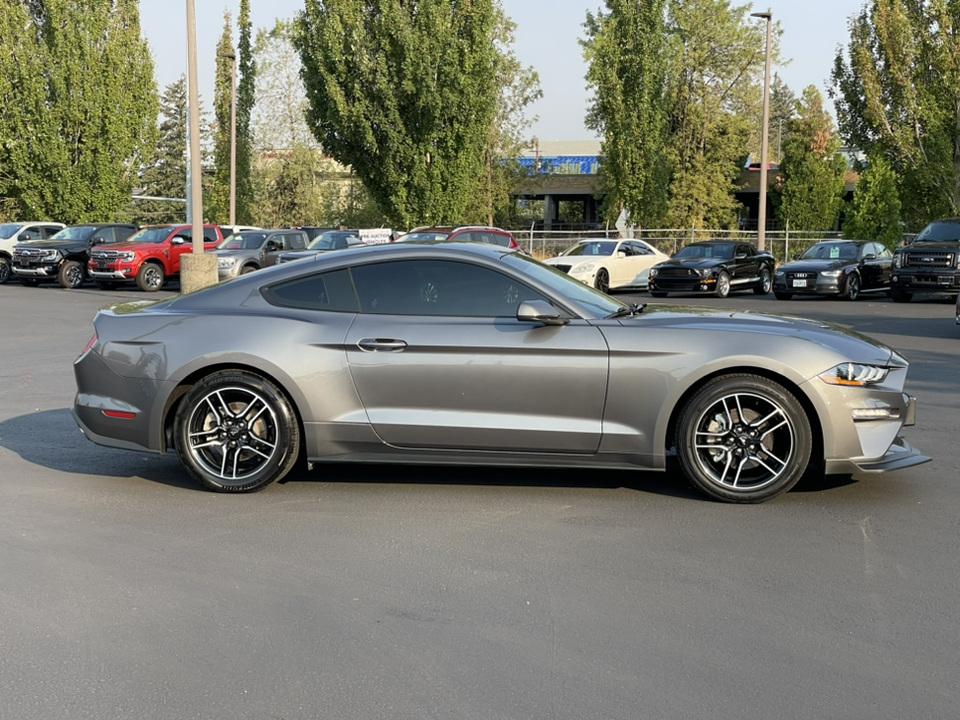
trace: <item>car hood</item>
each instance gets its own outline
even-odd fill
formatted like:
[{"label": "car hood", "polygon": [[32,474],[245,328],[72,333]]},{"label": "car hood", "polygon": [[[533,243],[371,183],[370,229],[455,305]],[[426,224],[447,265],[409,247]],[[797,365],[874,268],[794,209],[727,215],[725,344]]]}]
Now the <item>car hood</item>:
[{"label": "car hood", "polygon": [[89,240],[69,240],[65,239],[59,240],[54,240],[48,239],[46,240],[38,240],[22,243],[20,244],[28,245],[32,248],[51,249],[58,249],[80,247],[90,247]]},{"label": "car hood", "polygon": [[95,252],[99,249],[121,252],[125,252],[158,249],[156,248],[166,247],[165,243],[120,242],[122,243],[114,243],[107,245],[99,245],[91,248],[91,252]]},{"label": "car hood", "polygon": [[954,242],[915,242],[905,247],[903,250],[915,252],[923,252],[929,250],[943,250],[960,251],[960,241]]},{"label": "car hood", "polygon": [[552,266],[559,265],[569,265],[573,267],[583,264],[595,262],[600,262],[610,260],[612,256],[604,255],[599,255],[595,256],[559,256],[547,259],[544,263]]},{"label": "car hood", "polygon": [[849,361],[880,365],[907,366],[907,362],[882,342],[838,325],[793,316],[706,307],[659,305],[648,306],[642,314],[620,319],[620,323],[624,328],[645,327],[682,330],[688,332],[743,332],[780,337],[796,338],[812,342],[836,352]]},{"label": "car hood", "polygon": [[811,259],[809,260],[799,260],[790,262],[783,265],[780,269],[789,272],[819,272],[831,270],[838,270],[851,265],[855,265],[856,261],[837,259]]},{"label": "car hood", "polygon": [[718,266],[731,261],[730,259],[712,258],[687,258],[679,259],[673,258],[668,260],[658,263],[656,267],[661,268],[668,267],[691,268],[709,268]]}]

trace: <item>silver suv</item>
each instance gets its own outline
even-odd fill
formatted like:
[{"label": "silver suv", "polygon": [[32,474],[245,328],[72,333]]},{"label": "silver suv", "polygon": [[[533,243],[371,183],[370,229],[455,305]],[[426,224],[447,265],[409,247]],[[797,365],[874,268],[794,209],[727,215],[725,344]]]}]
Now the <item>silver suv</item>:
[{"label": "silver suv", "polygon": [[241,232],[228,236],[213,253],[218,259],[218,274],[221,281],[231,279],[277,263],[277,259],[280,254],[288,251],[303,250],[307,245],[307,236],[303,231],[283,229],[281,230],[254,230]]}]

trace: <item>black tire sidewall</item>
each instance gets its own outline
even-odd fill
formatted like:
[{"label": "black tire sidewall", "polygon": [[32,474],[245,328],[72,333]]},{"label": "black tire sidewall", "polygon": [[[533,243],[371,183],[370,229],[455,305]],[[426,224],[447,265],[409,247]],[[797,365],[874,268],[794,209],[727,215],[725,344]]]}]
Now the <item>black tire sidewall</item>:
[{"label": "black tire sidewall", "polygon": [[[150,262],[145,262],[140,268],[137,273],[136,280],[137,285],[140,290],[146,292],[156,292],[161,289],[165,280],[165,275],[162,267],[156,263]],[[156,287],[152,287],[147,284],[145,280],[145,273],[152,268],[156,269],[160,274],[160,284]]]},{"label": "black tire sidewall", "polygon": [[[809,417],[796,397],[782,385],[762,376],[740,374],[717,377],[709,381],[690,398],[679,415],[675,433],[677,454],[686,477],[702,492],[713,499],[736,503],[760,503],[774,498],[790,490],[802,477],[810,464],[813,442]],[[779,404],[790,415],[794,428],[795,442],[793,467],[773,484],[752,492],[735,492],[717,484],[701,470],[695,458],[694,439],[694,425],[701,414],[722,396],[738,392],[748,392],[767,397]]]},{"label": "black tire sidewall", "polygon": [[9,281],[13,274],[11,260],[5,256],[0,256],[0,284],[5,284]]},{"label": "black tire sidewall", "polygon": [[[75,289],[83,285],[83,269],[80,263],[74,260],[65,260],[62,264],[58,272],[57,277],[59,284],[66,289]],[[81,276],[80,282],[75,285],[71,285],[67,278],[68,270],[75,266],[80,270]]]},{"label": "black tire sidewall", "polygon": [[[218,492],[233,493],[248,493],[260,490],[286,475],[296,462],[299,453],[300,439],[299,423],[290,401],[274,384],[259,376],[245,371],[224,371],[209,376],[200,381],[190,390],[179,404],[174,422],[174,438],[176,451],[181,462],[191,475],[204,487]],[[241,484],[228,485],[208,473],[186,449],[189,431],[188,423],[189,418],[197,403],[216,388],[245,386],[259,393],[269,404],[277,419],[278,447],[280,451],[273,459]]]}]

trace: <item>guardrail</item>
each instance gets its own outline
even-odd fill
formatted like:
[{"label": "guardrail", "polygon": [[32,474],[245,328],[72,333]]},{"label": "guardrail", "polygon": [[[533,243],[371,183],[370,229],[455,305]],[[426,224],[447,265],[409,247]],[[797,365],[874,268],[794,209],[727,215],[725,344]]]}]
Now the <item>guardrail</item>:
[{"label": "guardrail", "polygon": [[[721,240],[742,241],[756,245],[758,233],[754,231],[738,230],[664,229],[634,229],[632,238],[642,240],[670,256],[690,242],[709,240]],[[542,259],[557,256],[581,239],[616,239],[621,236],[615,228],[610,229],[565,231],[548,230],[512,230],[517,241],[535,257]],[[766,231],[766,249],[776,258],[778,265],[807,250],[819,241],[843,239],[843,232],[820,232]]]}]

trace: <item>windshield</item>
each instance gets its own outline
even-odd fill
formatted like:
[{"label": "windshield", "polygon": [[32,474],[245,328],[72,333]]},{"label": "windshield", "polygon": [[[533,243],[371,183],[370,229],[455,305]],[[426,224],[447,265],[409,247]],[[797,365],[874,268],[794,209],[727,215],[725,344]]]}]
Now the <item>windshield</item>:
[{"label": "windshield", "polygon": [[834,260],[838,259],[853,260],[857,258],[859,251],[859,245],[855,243],[821,243],[814,246],[801,256],[801,259],[805,259],[810,260],[815,259],[820,260],[825,259]]},{"label": "windshield", "polygon": [[960,241],[960,223],[948,222],[934,222],[925,227],[917,236],[913,242],[956,242]]},{"label": "windshield", "polygon": [[51,240],[85,240],[89,238],[95,230],[95,226],[75,226],[62,229],[50,237]]},{"label": "windshield", "polygon": [[347,243],[346,240],[351,237],[356,237],[355,233],[343,231],[328,231],[316,237],[309,245],[307,249],[316,250],[328,250],[346,247]]},{"label": "windshield", "polygon": [[596,311],[599,317],[605,317],[627,305],[572,278],[567,274],[547,265],[543,264],[531,257],[517,253],[508,253],[503,256],[502,260],[511,264],[513,268],[520,271],[546,286],[560,295]]},{"label": "windshield", "polygon": [[17,224],[4,224],[0,225],[0,238],[8,238],[13,236],[25,225],[21,223]]},{"label": "windshield", "polygon": [[687,259],[700,258],[731,259],[734,257],[734,244],[730,243],[712,243],[708,244],[694,244],[688,245],[672,256],[678,259],[689,258]]},{"label": "windshield", "polygon": [[244,232],[231,235],[224,240],[218,247],[218,249],[227,250],[258,249],[262,246],[267,236],[267,233],[257,232]]},{"label": "windshield", "polygon": [[442,242],[447,240],[450,233],[442,231],[437,231],[433,232],[418,232],[410,233],[399,238],[396,242],[419,242],[423,243],[430,242]]},{"label": "windshield", "polygon": [[145,228],[136,233],[129,238],[127,242],[148,243],[160,243],[166,240],[171,234],[174,229],[174,226],[159,226],[157,227]]},{"label": "windshield", "polygon": [[604,241],[602,242],[586,242],[580,243],[566,250],[562,255],[565,256],[612,256],[617,245],[617,241]]}]

